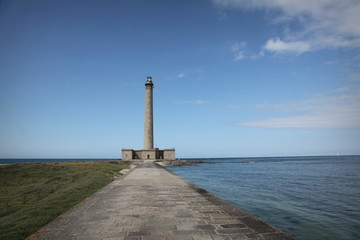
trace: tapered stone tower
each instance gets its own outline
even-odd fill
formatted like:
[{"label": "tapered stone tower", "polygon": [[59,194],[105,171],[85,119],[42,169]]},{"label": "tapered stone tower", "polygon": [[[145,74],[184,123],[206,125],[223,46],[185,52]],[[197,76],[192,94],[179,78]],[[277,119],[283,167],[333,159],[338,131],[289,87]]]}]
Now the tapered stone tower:
[{"label": "tapered stone tower", "polygon": [[144,150],[147,150],[154,149],[153,120],[153,86],[152,77],[148,75],[145,85],[145,104],[144,125]]},{"label": "tapered stone tower", "polygon": [[167,160],[175,160],[175,149],[169,149],[159,150],[158,148],[154,148],[154,140],[153,117],[153,87],[154,85],[152,81],[152,77],[148,76],[146,80],[145,87],[145,103],[144,126],[144,149],[140,150],[126,149],[122,149],[122,160],[145,160],[147,159],[156,160],[162,159]]}]

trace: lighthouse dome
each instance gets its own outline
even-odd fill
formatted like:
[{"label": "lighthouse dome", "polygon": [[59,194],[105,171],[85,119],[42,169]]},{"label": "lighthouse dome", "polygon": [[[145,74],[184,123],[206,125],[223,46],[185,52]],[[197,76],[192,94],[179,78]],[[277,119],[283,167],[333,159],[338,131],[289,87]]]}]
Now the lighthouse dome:
[{"label": "lighthouse dome", "polygon": [[152,83],[152,77],[150,76],[148,76],[146,82],[147,83]]}]

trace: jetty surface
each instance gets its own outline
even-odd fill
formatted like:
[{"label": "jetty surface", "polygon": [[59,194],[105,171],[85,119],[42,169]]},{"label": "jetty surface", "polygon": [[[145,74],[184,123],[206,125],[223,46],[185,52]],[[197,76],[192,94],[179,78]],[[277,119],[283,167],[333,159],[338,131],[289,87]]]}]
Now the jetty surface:
[{"label": "jetty surface", "polygon": [[293,238],[264,222],[231,205],[203,189],[185,180],[152,161],[146,161],[124,176],[115,180],[80,204],[71,209],[32,235],[27,239],[84,239],[88,240],[95,239],[118,240],[126,239],[157,240],[167,239],[192,240],[204,239],[215,240],[229,239],[264,240],[289,240]]}]

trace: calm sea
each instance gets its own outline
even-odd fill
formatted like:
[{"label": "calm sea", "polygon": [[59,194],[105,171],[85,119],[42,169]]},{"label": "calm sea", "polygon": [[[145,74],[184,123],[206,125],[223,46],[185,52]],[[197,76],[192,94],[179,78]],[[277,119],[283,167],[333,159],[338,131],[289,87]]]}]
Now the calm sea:
[{"label": "calm sea", "polygon": [[205,160],[217,164],[203,164],[196,166],[168,167],[170,170],[182,177],[202,187],[253,215],[302,240],[331,240],[360,239],[360,156],[341,156],[337,157],[288,157],[266,158],[229,158],[207,159],[186,159],[190,160]]}]

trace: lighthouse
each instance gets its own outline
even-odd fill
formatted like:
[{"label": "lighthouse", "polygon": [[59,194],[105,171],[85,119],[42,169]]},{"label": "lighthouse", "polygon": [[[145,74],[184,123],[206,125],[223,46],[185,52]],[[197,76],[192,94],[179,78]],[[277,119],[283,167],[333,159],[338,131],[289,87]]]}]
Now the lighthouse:
[{"label": "lighthouse", "polygon": [[157,148],[154,148],[154,134],[153,113],[154,115],[153,108],[153,92],[154,84],[151,76],[147,76],[145,84],[145,100],[144,123],[144,148],[140,150],[126,149],[122,148],[122,160],[127,160],[134,161],[141,160],[139,161],[146,160],[175,160],[175,149],[165,149],[161,150]]},{"label": "lighthouse", "polygon": [[145,104],[144,125],[144,150],[147,150],[154,149],[154,141],[153,120],[153,86],[152,77],[148,75],[145,85]]}]

